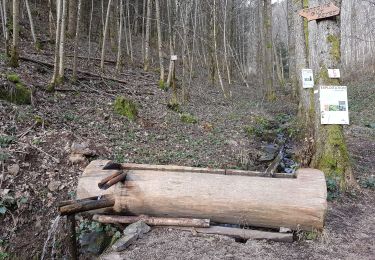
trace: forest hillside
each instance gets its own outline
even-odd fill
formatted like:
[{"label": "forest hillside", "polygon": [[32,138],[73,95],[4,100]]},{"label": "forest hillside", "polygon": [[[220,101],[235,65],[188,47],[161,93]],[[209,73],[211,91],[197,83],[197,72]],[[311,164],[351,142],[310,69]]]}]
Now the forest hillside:
[{"label": "forest hillside", "polygon": [[[375,62],[375,2],[371,0],[263,0],[175,0],[0,0],[0,259],[293,259],[373,259],[375,252],[374,237],[375,219]],[[237,187],[228,192],[231,181],[224,183],[213,192],[198,196],[193,193],[184,197],[191,205],[185,205],[183,217],[191,221],[194,210],[200,210],[210,199],[217,204],[214,192],[229,202],[211,210],[236,219],[235,223],[210,221],[214,227],[239,234],[209,233],[193,227],[149,224],[153,228],[127,240],[128,223],[96,221],[87,207],[100,200],[112,202],[104,208],[115,209],[119,203],[108,196],[95,194],[95,198],[81,199],[78,186],[89,166],[99,160],[111,160],[114,167],[137,164],[133,167],[166,167],[173,165],[195,168],[183,168],[193,171],[214,173],[212,179],[224,178],[218,172],[228,175],[250,175],[257,179],[285,182],[297,180],[299,169],[312,168],[322,171],[324,195],[319,197],[325,213],[321,216],[306,206],[297,208],[310,217],[319,219],[324,227],[304,229],[295,221],[288,227],[286,219],[300,214],[291,206],[283,219],[282,205],[270,200],[265,203],[264,209],[279,213],[261,215],[260,219],[273,218],[286,226],[248,223],[246,216],[235,216],[234,208],[242,203],[262,201],[245,195],[235,202],[225,195],[238,192]],[[146,225],[145,217],[161,217],[155,221],[177,221],[169,211],[161,215],[150,212],[130,212],[131,205],[138,203],[148,209],[164,200],[161,195],[181,184],[178,179],[168,182],[169,187],[161,191],[155,186],[149,192],[157,193],[150,204],[144,196],[147,190],[139,189],[134,200],[123,190],[120,196],[128,196],[129,208],[123,212],[127,217],[139,216],[137,232]],[[114,187],[129,182],[129,192],[140,180],[128,173],[115,173],[115,177],[124,176]],[[259,193],[288,198],[298,189],[285,190],[283,194],[274,194],[266,184],[259,187]],[[77,206],[81,209],[65,217],[61,209]],[[172,201],[154,211],[180,208]],[[314,187],[305,187],[297,191],[307,195]],[[215,217],[213,213],[199,218],[208,220]],[[274,236],[286,238],[289,242],[282,242]],[[194,191],[188,184],[181,189]]]}]

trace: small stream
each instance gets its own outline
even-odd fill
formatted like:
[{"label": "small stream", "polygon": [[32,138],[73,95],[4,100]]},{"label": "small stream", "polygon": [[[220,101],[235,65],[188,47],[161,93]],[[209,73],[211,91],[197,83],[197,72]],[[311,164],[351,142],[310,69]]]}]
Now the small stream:
[{"label": "small stream", "polygon": [[48,249],[48,246],[49,242],[51,239],[52,237],[52,250],[51,255],[52,255],[51,259],[53,259],[55,245],[56,237],[56,233],[61,217],[59,214],[54,220],[51,225],[48,231],[48,235],[43,247],[43,251],[42,253],[41,260],[43,260],[45,259],[45,255]]},{"label": "small stream", "polygon": [[299,164],[292,159],[293,155],[292,149],[289,138],[285,138],[284,134],[281,133],[277,135],[276,143],[280,144],[281,146],[279,153],[281,154],[282,158],[282,159],[280,163],[277,168],[277,172],[281,173],[285,173],[289,174],[294,175],[296,171],[298,168]]}]

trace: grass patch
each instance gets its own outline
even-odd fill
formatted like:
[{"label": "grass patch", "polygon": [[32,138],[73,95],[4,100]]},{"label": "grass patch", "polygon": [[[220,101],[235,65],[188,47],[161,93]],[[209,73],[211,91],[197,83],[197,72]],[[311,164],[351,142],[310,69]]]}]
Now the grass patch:
[{"label": "grass patch", "polygon": [[180,113],[182,112],[181,108],[178,102],[170,101],[167,105],[168,109],[169,109],[175,112]]},{"label": "grass patch", "polygon": [[165,80],[159,80],[158,84],[160,89],[166,91],[167,91],[169,87],[164,81]]},{"label": "grass patch", "polygon": [[340,184],[340,179],[338,178],[330,177],[326,177],[327,191],[327,197],[328,201],[331,201],[339,197],[340,193],[340,187],[339,182]]},{"label": "grass patch", "polygon": [[182,113],[181,115],[180,113],[180,118],[181,122],[187,123],[190,124],[196,124],[198,121],[198,119],[194,116],[188,113]]},{"label": "grass patch", "polygon": [[11,73],[7,75],[7,80],[14,83],[20,83],[20,79],[19,75],[18,75],[15,73]]},{"label": "grass patch", "polygon": [[121,96],[118,96],[115,101],[114,105],[114,109],[117,114],[127,117],[129,120],[133,121],[137,118],[138,114],[138,110],[136,104],[132,101]]},{"label": "grass patch", "polygon": [[0,146],[1,148],[5,148],[9,146],[9,145],[15,141],[15,137],[6,135],[2,136],[0,136]]},{"label": "grass patch", "polygon": [[244,127],[244,129],[248,137],[251,138],[254,136],[261,137],[266,133],[268,134],[271,131],[272,127],[272,126],[269,120],[261,116],[256,116],[254,120],[255,121],[253,125],[248,125]]},{"label": "grass patch", "polygon": [[360,181],[360,186],[367,189],[375,189],[375,177],[373,176],[371,176],[367,178]]}]

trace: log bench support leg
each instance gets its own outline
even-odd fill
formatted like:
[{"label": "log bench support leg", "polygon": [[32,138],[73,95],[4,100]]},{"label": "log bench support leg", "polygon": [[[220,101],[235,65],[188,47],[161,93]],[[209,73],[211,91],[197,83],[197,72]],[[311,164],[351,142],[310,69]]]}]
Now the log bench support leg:
[{"label": "log bench support leg", "polygon": [[69,255],[68,259],[73,260],[78,260],[77,253],[76,234],[75,226],[76,226],[75,214],[72,214],[67,216],[68,235],[68,245]]}]

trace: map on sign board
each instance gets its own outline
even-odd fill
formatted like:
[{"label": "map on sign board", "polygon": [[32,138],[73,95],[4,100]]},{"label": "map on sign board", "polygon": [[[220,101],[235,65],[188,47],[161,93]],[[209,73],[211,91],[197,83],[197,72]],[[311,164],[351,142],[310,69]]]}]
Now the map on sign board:
[{"label": "map on sign board", "polygon": [[304,9],[300,11],[299,10],[299,15],[308,19],[308,21],[322,19],[339,15],[340,13],[340,8],[336,6],[332,3],[327,3],[329,4],[323,4],[315,7]]},{"label": "map on sign board", "polygon": [[340,70],[338,69],[328,69],[328,74],[329,78],[339,78],[341,77],[340,72]]},{"label": "map on sign board", "polygon": [[302,69],[302,76],[303,88],[313,88],[314,86],[314,80],[313,73],[312,69]]},{"label": "map on sign board", "polygon": [[349,123],[348,99],[347,96],[347,86],[320,86],[320,104],[321,120],[321,124],[325,125],[329,124],[333,124],[348,125]]}]

